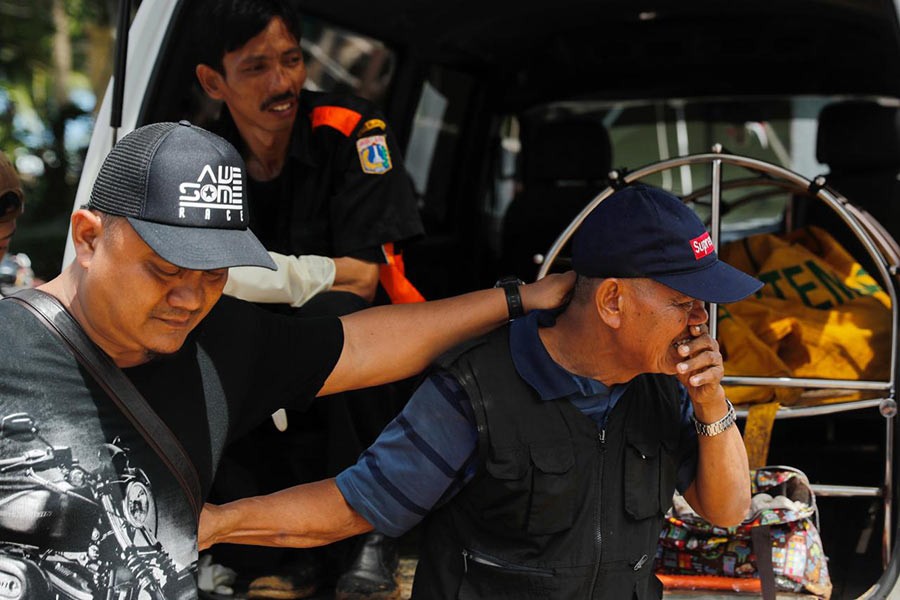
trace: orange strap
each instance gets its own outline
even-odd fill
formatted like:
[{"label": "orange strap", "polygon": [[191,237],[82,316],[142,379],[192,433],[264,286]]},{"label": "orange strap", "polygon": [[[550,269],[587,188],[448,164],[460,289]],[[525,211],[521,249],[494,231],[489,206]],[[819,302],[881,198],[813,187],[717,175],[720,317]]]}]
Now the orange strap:
[{"label": "orange strap", "polygon": [[775,420],[780,405],[777,401],[761,404],[755,404],[750,406],[743,434],[743,438],[748,458],[748,462],[751,469],[757,469],[768,464],[768,453]]},{"label": "orange strap", "polygon": [[401,254],[395,253],[393,243],[385,243],[382,247],[387,263],[379,265],[379,276],[380,282],[394,304],[420,302],[426,301],[423,296],[405,276],[405,268]]},{"label": "orange strap", "polygon": [[696,590],[712,590],[759,593],[761,592],[761,581],[757,578],[742,578],[719,576],[689,575],[670,575],[657,573],[656,575],[663,584],[665,589]]},{"label": "orange strap", "polygon": [[314,129],[320,126],[329,126],[348,136],[352,133],[362,117],[360,113],[346,108],[335,106],[320,106],[313,109],[311,115],[312,128]]}]

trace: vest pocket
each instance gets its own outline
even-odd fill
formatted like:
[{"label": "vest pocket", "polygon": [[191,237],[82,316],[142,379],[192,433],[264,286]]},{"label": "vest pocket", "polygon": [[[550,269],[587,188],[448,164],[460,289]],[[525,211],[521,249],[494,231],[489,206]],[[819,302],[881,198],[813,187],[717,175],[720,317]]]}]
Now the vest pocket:
[{"label": "vest pocket", "polygon": [[627,437],[626,442],[624,465],[624,504],[626,512],[637,521],[655,516],[661,513],[660,498],[660,444],[658,440]]},{"label": "vest pocket", "polygon": [[526,447],[521,447],[493,449],[491,457],[486,461],[485,468],[488,474],[498,481],[497,485],[490,486],[481,500],[483,519],[487,522],[495,522],[512,529],[524,529],[527,517],[531,470]]},{"label": "vest pocket", "polygon": [[537,535],[545,535],[563,531],[571,527],[574,520],[577,496],[577,483],[574,470],[575,460],[573,447],[569,441],[550,445],[541,444],[494,450],[492,458],[487,461],[486,470],[499,484],[492,490],[491,497],[484,499],[482,517],[489,522],[493,521]]},{"label": "vest pocket", "polygon": [[554,569],[535,567],[513,563],[478,551],[463,549],[464,573],[457,595],[458,600],[483,600],[489,598],[495,600],[521,600],[522,597],[551,600],[559,597],[559,582]]},{"label": "vest pocket", "polygon": [[531,459],[534,466],[532,499],[527,526],[529,532],[536,535],[543,535],[555,533],[569,529],[573,523],[576,510],[577,486],[576,478],[572,472],[575,464],[574,452],[571,444],[548,446],[531,445],[530,450]]}]

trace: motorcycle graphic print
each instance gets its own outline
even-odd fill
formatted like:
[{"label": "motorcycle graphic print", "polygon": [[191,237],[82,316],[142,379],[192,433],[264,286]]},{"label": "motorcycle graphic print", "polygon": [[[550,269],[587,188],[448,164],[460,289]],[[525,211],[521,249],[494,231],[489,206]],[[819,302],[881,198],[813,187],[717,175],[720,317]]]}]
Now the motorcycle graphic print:
[{"label": "motorcycle graphic print", "polygon": [[[159,600],[196,598],[196,584],[189,568],[179,569],[156,536],[159,518],[153,487],[145,471],[132,463],[128,449],[121,446],[118,437],[97,450],[105,458],[95,470],[84,468],[69,446],[55,446],[41,435],[38,423],[26,412],[6,414],[0,421],[0,437],[6,450],[0,457],[0,600]],[[9,448],[17,448],[19,452],[9,453]]]}]

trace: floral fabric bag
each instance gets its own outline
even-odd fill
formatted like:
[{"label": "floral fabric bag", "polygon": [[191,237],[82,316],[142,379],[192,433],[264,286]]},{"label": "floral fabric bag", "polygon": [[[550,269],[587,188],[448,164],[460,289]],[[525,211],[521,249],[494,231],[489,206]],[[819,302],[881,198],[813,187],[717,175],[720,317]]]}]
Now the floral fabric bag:
[{"label": "floral fabric bag", "polygon": [[[825,599],[830,597],[832,587],[827,567],[827,561],[818,530],[815,497],[805,474],[789,467],[764,467],[750,472],[753,496],[748,516],[739,526],[727,528],[717,527],[705,521],[693,511],[680,495],[676,494],[675,503],[667,516],[660,536],[656,560],[656,572],[667,582],[666,575],[683,576],[708,576],[721,587],[722,578],[759,580],[763,598],[775,598],[775,591],[811,593]],[[675,586],[679,577],[670,577]]]}]

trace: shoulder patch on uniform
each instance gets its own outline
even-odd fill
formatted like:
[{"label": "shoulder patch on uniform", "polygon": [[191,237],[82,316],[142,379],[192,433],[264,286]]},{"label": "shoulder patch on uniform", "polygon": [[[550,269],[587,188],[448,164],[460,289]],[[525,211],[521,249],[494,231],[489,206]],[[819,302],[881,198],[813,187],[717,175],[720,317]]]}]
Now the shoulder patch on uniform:
[{"label": "shoulder patch on uniform", "polygon": [[341,132],[344,136],[349,136],[362,118],[361,114],[355,111],[345,108],[337,106],[320,106],[313,109],[311,115],[311,123],[313,129],[323,126],[327,126]]},{"label": "shoulder patch on uniform", "polygon": [[363,173],[374,174],[383,174],[391,170],[392,164],[390,155],[385,135],[376,135],[363,138],[357,140],[356,144]]},{"label": "shoulder patch on uniform", "polygon": [[368,132],[373,130],[378,129],[386,131],[386,125],[384,121],[380,119],[370,119],[365,122],[358,133],[358,137],[361,137]]}]

